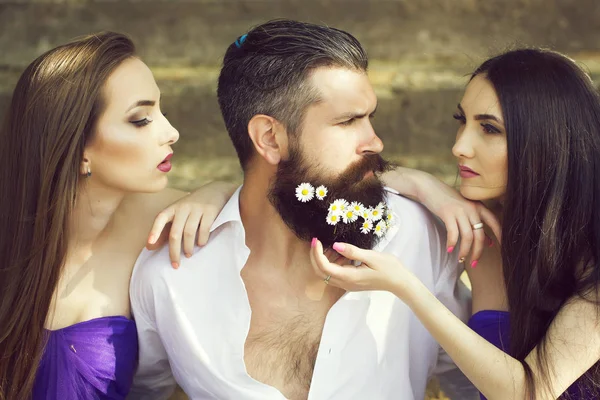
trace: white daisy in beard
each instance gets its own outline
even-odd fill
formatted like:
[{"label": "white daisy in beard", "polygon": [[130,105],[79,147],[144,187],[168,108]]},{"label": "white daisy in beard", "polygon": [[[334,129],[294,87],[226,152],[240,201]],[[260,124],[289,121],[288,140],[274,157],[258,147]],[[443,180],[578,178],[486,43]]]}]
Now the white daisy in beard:
[{"label": "white daisy in beard", "polygon": [[327,195],[328,191],[326,187],[322,185],[318,187],[317,187],[315,191],[315,195],[318,200],[323,200]]},{"label": "white daisy in beard", "polygon": [[372,229],[373,225],[371,221],[369,220],[365,220],[362,224],[361,229],[361,233],[366,234],[368,234]]},{"label": "white daisy in beard", "polygon": [[301,183],[296,189],[296,196],[298,200],[304,203],[309,201],[313,199],[315,191],[313,186],[308,183]]},{"label": "white daisy in beard", "polygon": [[339,214],[335,213],[329,213],[326,218],[326,220],[327,224],[332,225],[332,226],[337,224],[341,219],[342,218]]},{"label": "white daisy in beard", "polygon": [[369,208],[365,207],[363,207],[363,209],[360,215],[366,221],[371,221],[371,214]]},{"label": "white daisy in beard", "polygon": [[353,209],[349,207],[346,207],[342,214],[343,222],[346,224],[351,223],[357,220],[359,215],[353,211]]},{"label": "white daisy in beard", "polygon": [[349,208],[353,210],[357,215],[362,216],[362,212],[364,208],[363,204],[355,201],[351,203],[350,204]]},{"label": "white daisy in beard", "polygon": [[374,229],[374,232],[376,236],[381,237],[384,235],[387,229],[386,222],[382,220],[378,222]]},{"label": "white daisy in beard", "polygon": [[388,209],[386,215],[385,213],[385,218],[384,218],[388,229],[395,224],[395,219],[392,212]]},{"label": "white daisy in beard", "polygon": [[375,208],[370,209],[371,219],[374,221],[378,221],[382,219],[384,213],[384,209],[385,207],[383,203],[379,203]]},{"label": "white daisy in beard", "polygon": [[341,215],[345,208],[347,207],[348,203],[346,200],[342,199],[336,199],[329,207],[329,213],[335,213],[339,215]]}]

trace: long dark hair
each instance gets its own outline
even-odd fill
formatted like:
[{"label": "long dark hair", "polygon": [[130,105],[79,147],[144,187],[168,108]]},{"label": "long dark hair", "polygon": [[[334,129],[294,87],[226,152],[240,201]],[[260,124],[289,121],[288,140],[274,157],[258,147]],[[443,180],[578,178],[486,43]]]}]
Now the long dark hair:
[{"label": "long dark hair", "polygon": [[124,60],[134,55],[134,46],[130,39],[121,34],[106,32],[84,37],[71,43],[50,50],[31,63],[22,74],[15,89],[0,135],[0,170],[4,176],[0,180],[0,341],[0,400],[30,398],[38,364],[43,353],[45,335],[44,326],[66,256],[69,234],[69,220],[82,178],[80,170],[85,146],[93,132],[96,120],[103,109],[102,88],[112,71]]},{"label": "long dark hair", "polygon": [[[597,302],[596,291],[600,282],[600,166],[600,97],[590,78],[575,62],[556,52],[537,49],[522,49],[507,52],[484,62],[473,74],[485,76],[495,89],[502,109],[507,137],[508,161],[508,180],[503,209],[502,258],[510,312],[510,354],[523,363],[527,377],[529,398],[535,399],[535,387],[531,370],[524,359],[538,345],[538,363],[542,368],[541,382],[549,385],[546,332],[559,311],[574,295]],[[586,393],[597,393],[600,372],[597,363],[577,382]]]}]

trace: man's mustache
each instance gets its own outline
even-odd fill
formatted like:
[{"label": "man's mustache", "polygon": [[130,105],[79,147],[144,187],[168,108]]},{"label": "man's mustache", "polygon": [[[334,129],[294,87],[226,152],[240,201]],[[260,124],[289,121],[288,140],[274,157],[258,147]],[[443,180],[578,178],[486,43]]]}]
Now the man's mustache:
[{"label": "man's mustache", "polygon": [[362,181],[368,172],[372,172],[378,174],[385,172],[393,168],[393,165],[389,162],[385,160],[378,154],[368,154],[347,168],[340,178],[340,182],[342,186],[347,186],[355,184]]}]

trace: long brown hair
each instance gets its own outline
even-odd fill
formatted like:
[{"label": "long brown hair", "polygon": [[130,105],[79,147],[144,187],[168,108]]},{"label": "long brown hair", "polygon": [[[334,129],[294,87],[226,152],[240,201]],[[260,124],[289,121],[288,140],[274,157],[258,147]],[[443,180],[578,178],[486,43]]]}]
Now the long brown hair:
[{"label": "long brown hair", "polygon": [[[528,385],[528,399],[537,398],[531,367],[523,360],[538,345],[538,363],[541,367],[538,382],[546,386],[550,385],[547,349],[549,342],[546,335],[550,325],[562,307],[575,295],[595,302],[600,285],[600,95],[591,80],[575,62],[556,52],[536,49],[512,50],[487,61],[472,75],[482,75],[494,86],[502,109],[506,128],[508,152],[508,182],[503,209],[502,257],[510,314],[510,353],[523,363]],[[600,370],[598,362],[580,379],[571,394],[579,391],[582,398],[598,398]],[[570,398],[565,392],[560,398]]]},{"label": "long brown hair", "polygon": [[81,166],[85,146],[93,132],[96,120],[103,109],[102,88],[108,77],[122,61],[134,55],[134,45],[128,37],[111,31],[87,36],[48,51],[30,64],[22,74],[17,84],[0,133],[0,194],[0,400],[30,398],[37,368],[43,353],[45,337],[44,326],[66,256],[69,234],[69,220],[82,179]]}]

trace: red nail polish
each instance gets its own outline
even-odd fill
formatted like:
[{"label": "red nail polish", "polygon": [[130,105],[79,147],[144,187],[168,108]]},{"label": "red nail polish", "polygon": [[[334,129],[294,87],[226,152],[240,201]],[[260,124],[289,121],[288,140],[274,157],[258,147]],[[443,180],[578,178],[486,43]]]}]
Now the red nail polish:
[{"label": "red nail polish", "polygon": [[455,247],[453,246],[451,246],[447,248],[447,251],[448,253],[452,253]]},{"label": "red nail polish", "polygon": [[335,251],[339,252],[343,252],[345,249],[345,245],[340,243],[334,243],[332,247]]},{"label": "red nail polish", "polygon": [[311,248],[314,248],[316,246],[317,238],[312,238],[311,244]]},{"label": "red nail polish", "polygon": [[474,260],[473,262],[472,260],[471,267],[471,268],[475,268],[477,266],[478,262],[478,260]]}]

